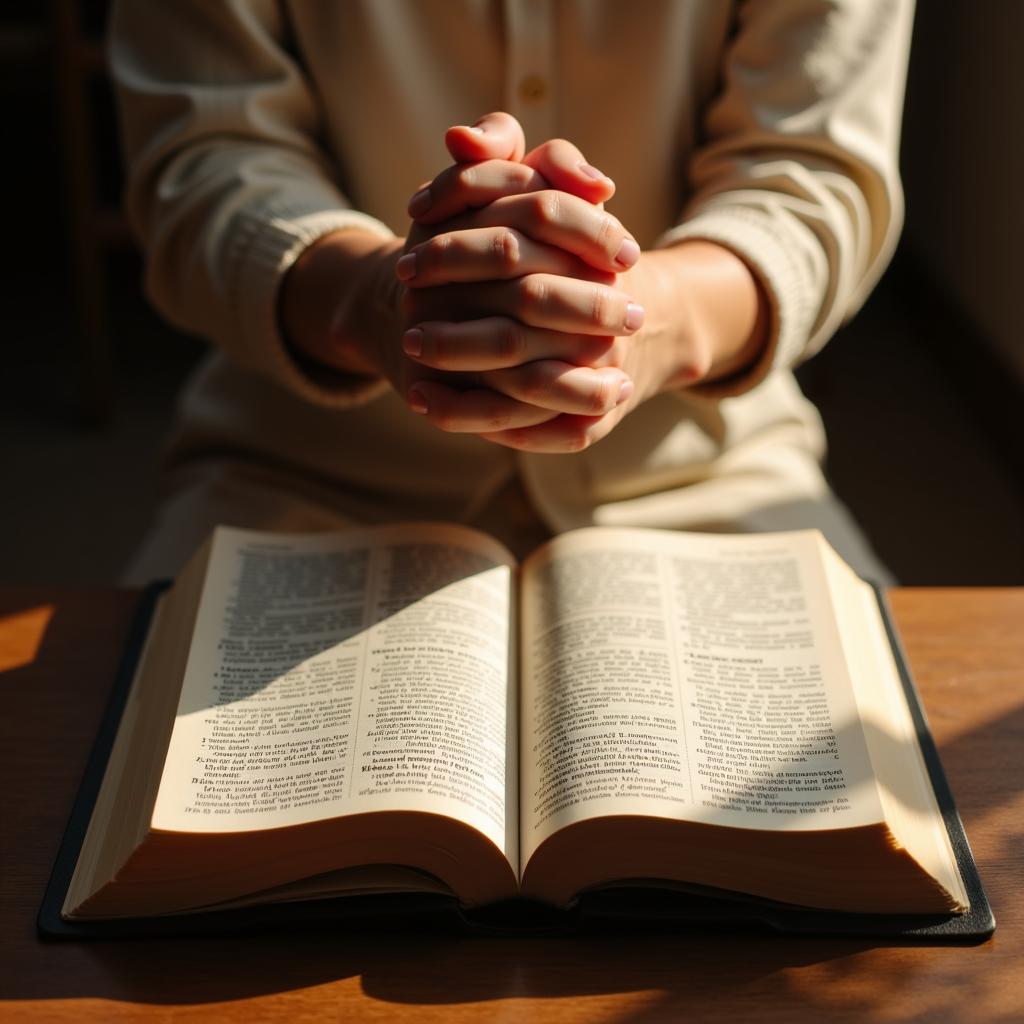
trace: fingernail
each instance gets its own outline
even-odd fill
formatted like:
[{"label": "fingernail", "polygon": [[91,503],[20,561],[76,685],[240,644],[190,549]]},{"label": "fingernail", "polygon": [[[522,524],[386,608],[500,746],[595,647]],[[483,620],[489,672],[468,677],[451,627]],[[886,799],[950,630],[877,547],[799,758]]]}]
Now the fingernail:
[{"label": "fingernail", "polygon": [[411,217],[415,217],[419,216],[427,212],[432,205],[432,198],[429,188],[423,188],[414,194],[408,204],[407,211]]},{"label": "fingernail", "polygon": [[590,178],[597,180],[610,180],[607,175],[595,167],[583,161],[577,166],[581,173]]},{"label": "fingernail", "polygon": [[621,244],[616,255],[616,262],[621,266],[628,268],[633,266],[640,258],[641,252],[640,248],[636,241],[631,238],[626,237]]},{"label": "fingernail", "polygon": [[413,357],[418,357],[422,355],[422,350],[423,332],[418,328],[409,329],[403,336],[402,341],[402,346],[405,353]]},{"label": "fingernail", "polygon": [[469,131],[475,134],[481,134],[481,135],[485,133],[485,128],[475,125],[468,128]]},{"label": "fingernail", "polygon": [[396,265],[396,274],[399,279],[406,282],[416,276],[416,266],[417,258],[415,253],[411,252],[402,256],[398,261]]},{"label": "fingernail", "polygon": [[631,396],[634,390],[634,385],[632,381],[627,379],[621,385],[617,400],[615,405],[620,405],[627,401]]},{"label": "fingernail", "polygon": [[626,315],[624,325],[629,331],[634,331],[640,328],[644,322],[645,314],[644,306],[634,303],[628,303],[626,310]]},{"label": "fingernail", "polygon": [[415,412],[422,415],[426,414],[428,410],[426,399],[422,392],[417,388],[413,388],[408,393],[407,400],[410,408]]}]

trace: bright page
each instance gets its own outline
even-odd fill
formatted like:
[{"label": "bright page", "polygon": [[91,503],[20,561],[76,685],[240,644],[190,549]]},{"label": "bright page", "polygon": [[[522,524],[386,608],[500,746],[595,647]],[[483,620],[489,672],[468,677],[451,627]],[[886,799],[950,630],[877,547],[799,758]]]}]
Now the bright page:
[{"label": "bright page", "polygon": [[523,864],[549,834],[578,820],[603,815],[650,815],[747,828],[840,828],[881,821],[882,812],[839,639],[815,532],[762,535],[703,535],[640,530],[594,529],[567,534],[541,549],[524,567],[522,598],[521,757],[523,768],[521,795]]},{"label": "bright page", "polygon": [[516,863],[514,780],[506,777],[507,748],[516,742],[509,689],[512,558],[502,547],[482,535],[460,528],[418,524],[336,534],[275,535],[220,529],[214,546],[153,821],[157,829],[209,832],[272,828],[362,812],[402,809],[444,814],[464,820],[487,836]]}]

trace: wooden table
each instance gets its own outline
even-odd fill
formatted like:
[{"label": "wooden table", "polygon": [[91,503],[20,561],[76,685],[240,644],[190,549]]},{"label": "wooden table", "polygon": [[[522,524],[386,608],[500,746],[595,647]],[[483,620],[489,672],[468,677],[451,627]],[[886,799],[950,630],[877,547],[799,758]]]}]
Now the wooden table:
[{"label": "wooden table", "polygon": [[768,934],[730,933],[541,939],[480,939],[475,937],[317,934],[220,939],[52,944],[36,939],[35,915],[102,708],[136,595],[130,590],[0,589],[0,752],[3,790],[0,859],[0,1018],[15,1020],[339,1020],[648,1022],[666,1020],[1024,1021],[1024,590],[895,590],[893,604],[945,765],[998,920],[995,939],[976,947],[887,946],[867,941],[800,939]]}]

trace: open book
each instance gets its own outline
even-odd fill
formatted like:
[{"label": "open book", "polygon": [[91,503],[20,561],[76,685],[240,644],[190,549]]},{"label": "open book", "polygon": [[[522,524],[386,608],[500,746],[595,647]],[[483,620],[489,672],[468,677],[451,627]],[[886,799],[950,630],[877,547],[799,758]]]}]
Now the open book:
[{"label": "open book", "polygon": [[313,535],[279,535],[219,528],[162,599],[138,665],[63,908],[66,921],[178,914],[357,893],[446,893],[467,909],[523,897],[561,908],[609,887],[695,887],[800,907],[866,914],[957,915],[971,904],[937,800],[873,590],[851,572],[815,531],[737,536],[594,528],[558,536],[519,566],[495,540],[461,527],[416,524]]}]

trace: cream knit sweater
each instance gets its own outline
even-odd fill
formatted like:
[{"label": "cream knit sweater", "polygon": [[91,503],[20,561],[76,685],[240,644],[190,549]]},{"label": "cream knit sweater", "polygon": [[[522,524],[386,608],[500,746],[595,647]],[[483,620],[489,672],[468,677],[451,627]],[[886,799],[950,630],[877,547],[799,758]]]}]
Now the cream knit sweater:
[{"label": "cream knit sweater", "polygon": [[[169,321],[207,338],[221,350],[189,387],[172,455],[177,464],[247,465],[288,480],[313,479],[355,518],[396,518],[424,514],[465,521],[516,471],[551,529],[618,523],[683,528],[735,523],[765,504],[828,500],[817,462],[824,445],[818,418],[797,388],[788,368],[817,350],[862,301],[891,255],[902,217],[896,153],[912,12],[911,0],[631,0],[127,0],[114,8],[111,49],[130,171],[128,209],[147,252],[149,294]],[[701,237],[738,252],[760,278],[772,303],[772,338],[763,360],[740,380],[656,397],[631,413],[608,438],[580,454],[517,454],[472,437],[443,434],[412,413],[385,385],[327,372],[310,375],[291,358],[277,328],[276,305],[281,279],[305,247],[327,232],[354,226],[405,235],[407,197],[450,162],[443,147],[443,130],[497,108],[512,112],[524,126],[529,147],[555,135],[570,138],[619,188],[609,207],[646,248]]]}]

